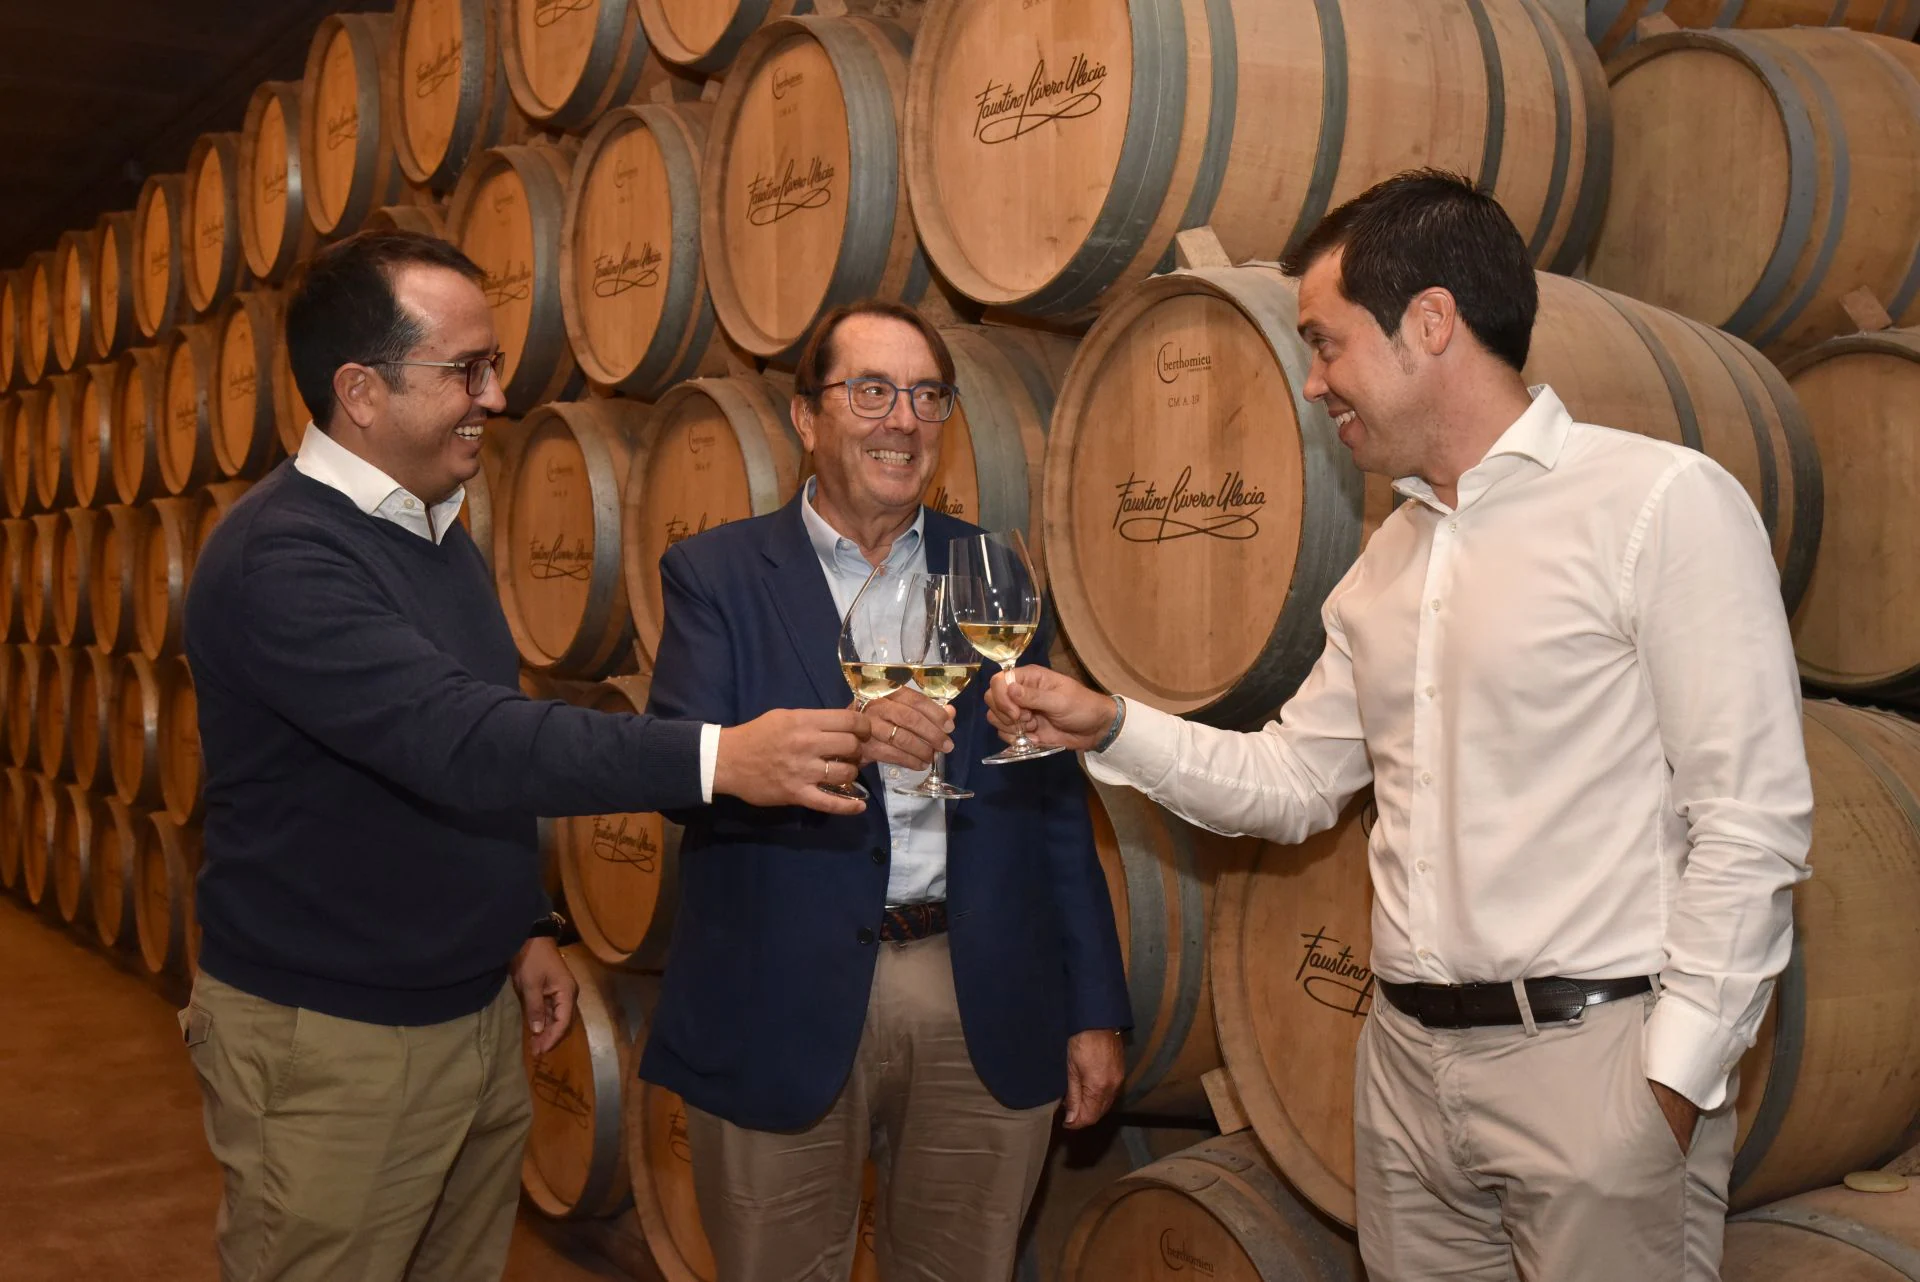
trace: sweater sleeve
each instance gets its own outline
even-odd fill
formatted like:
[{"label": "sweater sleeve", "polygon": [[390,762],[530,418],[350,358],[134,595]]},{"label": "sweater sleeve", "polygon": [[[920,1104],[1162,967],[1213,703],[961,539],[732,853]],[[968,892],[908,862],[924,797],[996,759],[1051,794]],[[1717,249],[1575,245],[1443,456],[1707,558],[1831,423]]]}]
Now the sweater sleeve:
[{"label": "sweater sleeve", "polygon": [[601,712],[527,698],[520,692],[479,679],[402,616],[363,567],[339,548],[311,539],[269,536],[253,547],[240,578],[240,606],[225,644],[248,688],[274,711],[330,750],[433,803],[476,810],[516,810],[551,816],[647,811],[700,805],[699,724]]}]

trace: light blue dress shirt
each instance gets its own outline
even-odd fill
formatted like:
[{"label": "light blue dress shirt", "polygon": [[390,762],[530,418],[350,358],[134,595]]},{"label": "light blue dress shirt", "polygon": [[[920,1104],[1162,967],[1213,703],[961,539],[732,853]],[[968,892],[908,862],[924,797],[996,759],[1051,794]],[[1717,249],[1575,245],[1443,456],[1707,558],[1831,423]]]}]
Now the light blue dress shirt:
[{"label": "light blue dress shirt", "polygon": [[[893,785],[912,786],[928,773],[885,764],[878,767],[886,788],[884,797],[891,842],[887,905],[898,905],[944,900],[946,896],[947,833],[945,804],[937,799],[902,796],[891,791]],[[813,504],[816,482],[809,478],[802,502],[802,519],[829,586],[838,616],[843,620],[873,568],[854,541],[839,534],[818,513]],[[896,538],[883,565],[889,574],[917,573],[926,571],[924,508],[911,527]]]}]

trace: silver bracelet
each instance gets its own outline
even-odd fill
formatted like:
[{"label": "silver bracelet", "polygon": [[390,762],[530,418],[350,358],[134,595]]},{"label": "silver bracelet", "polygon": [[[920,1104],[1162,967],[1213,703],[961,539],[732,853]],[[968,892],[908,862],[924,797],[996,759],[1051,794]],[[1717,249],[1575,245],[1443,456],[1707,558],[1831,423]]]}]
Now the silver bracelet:
[{"label": "silver bracelet", "polygon": [[1118,695],[1111,695],[1116,711],[1112,723],[1102,738],[1091,750],[1095,753],[1104,753],[1113,745],[1122,730],[1126,717],[1125,701]]}]

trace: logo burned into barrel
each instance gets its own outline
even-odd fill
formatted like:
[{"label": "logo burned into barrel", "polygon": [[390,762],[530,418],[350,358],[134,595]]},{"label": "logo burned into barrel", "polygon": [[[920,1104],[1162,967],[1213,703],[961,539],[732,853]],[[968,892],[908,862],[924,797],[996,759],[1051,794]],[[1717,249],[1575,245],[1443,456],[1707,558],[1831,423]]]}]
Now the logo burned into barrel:
[{"label": "logo burned into barrel", "polygon": [[1082,118],[1097,112],[1103,103],[1099,90],[1108,73],[1105,64],[1091,62],[1084,53],[1075,53],[1062,76],[1050,78],[1045,57],[1036,61],[1023,92],[1015,89],[1013,82],[991,81],[975,98],[977,113],[973,134],[979,142],[992,145],[1013,141],[1049,122]]},{"label": "logo burned into barrel", "polygon": [[1295,978],[1307,995],[1320,1004],[1356,1017],[1363,1017],[1370,1007],[1374,986],[1374,972],[1354,958],[1352,947],[1329,935],[1323,925],[1310,934],[1303,934],[1304,950]]},{"label": "logo burned into barrel", "polygon": [[1163,492],[1155,479],[1144,479],[1130,473],[1127,479],[1116,484],[1117,500],[1112,529],[1128,542],[1163,543],[1198,536],[1242,542],[1259,536],[1257,514],[1268,502],[1264,491],[1249,483],[1238,469],[1224,473],[1217,489],[1199,492],[1193,488],[1193,466],[1182,469],[1171,487]]}]

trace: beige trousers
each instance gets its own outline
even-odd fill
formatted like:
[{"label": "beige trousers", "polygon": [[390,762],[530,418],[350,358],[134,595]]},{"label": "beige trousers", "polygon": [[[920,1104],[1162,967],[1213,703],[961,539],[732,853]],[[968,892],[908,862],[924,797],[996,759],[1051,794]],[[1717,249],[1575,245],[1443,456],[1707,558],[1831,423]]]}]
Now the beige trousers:
[{"label": "beige trousers", "polygon": [[393,1027],[356,1022],[265,1001],[201,973],[180,1022],[203,1093],[208,1142],[225,1175],[225,1194],[216,1229],[222,1282],[490,1282],[503,1272],[518,1203],[519,1171],[532,1111],[521,1054],[520,1003],[510,982],[483,1012],[425,1027]]},{"label": "beige trousers", "polygon": [[1684,1157],[1644,1077],[1644,1025],[1654,999],[1648,995],[1592,1007],[1580,1022],[1541,1025],[1531,1038],[1521,1027],[1429,1030],[1379,997],[1362,1032],[1355,1072],[1356,1184],[1361,1251],[1374,1282],[1717,1282],[1736,1121],[1731,1102],[1702,1117]]},{"label": "beige trousers", "polygon": [[846,1282],[852,1266],[864,1164],[871,1150],[881,1170],[873,1244],[883,1282],[990,1282],[1011,1277],[1020,1225],[1045,1163],[1055,1104],[1017,1111],[1000,1106],[977,1077],[965,1046],[953,983],[947,935],[881,946],[863,1035],[850,1078],[826,1116],[800,1132],[780,1133],[745,1129],[689,1106],[687,1114],[698,1204],[717,1263],[717,1282]]}]

